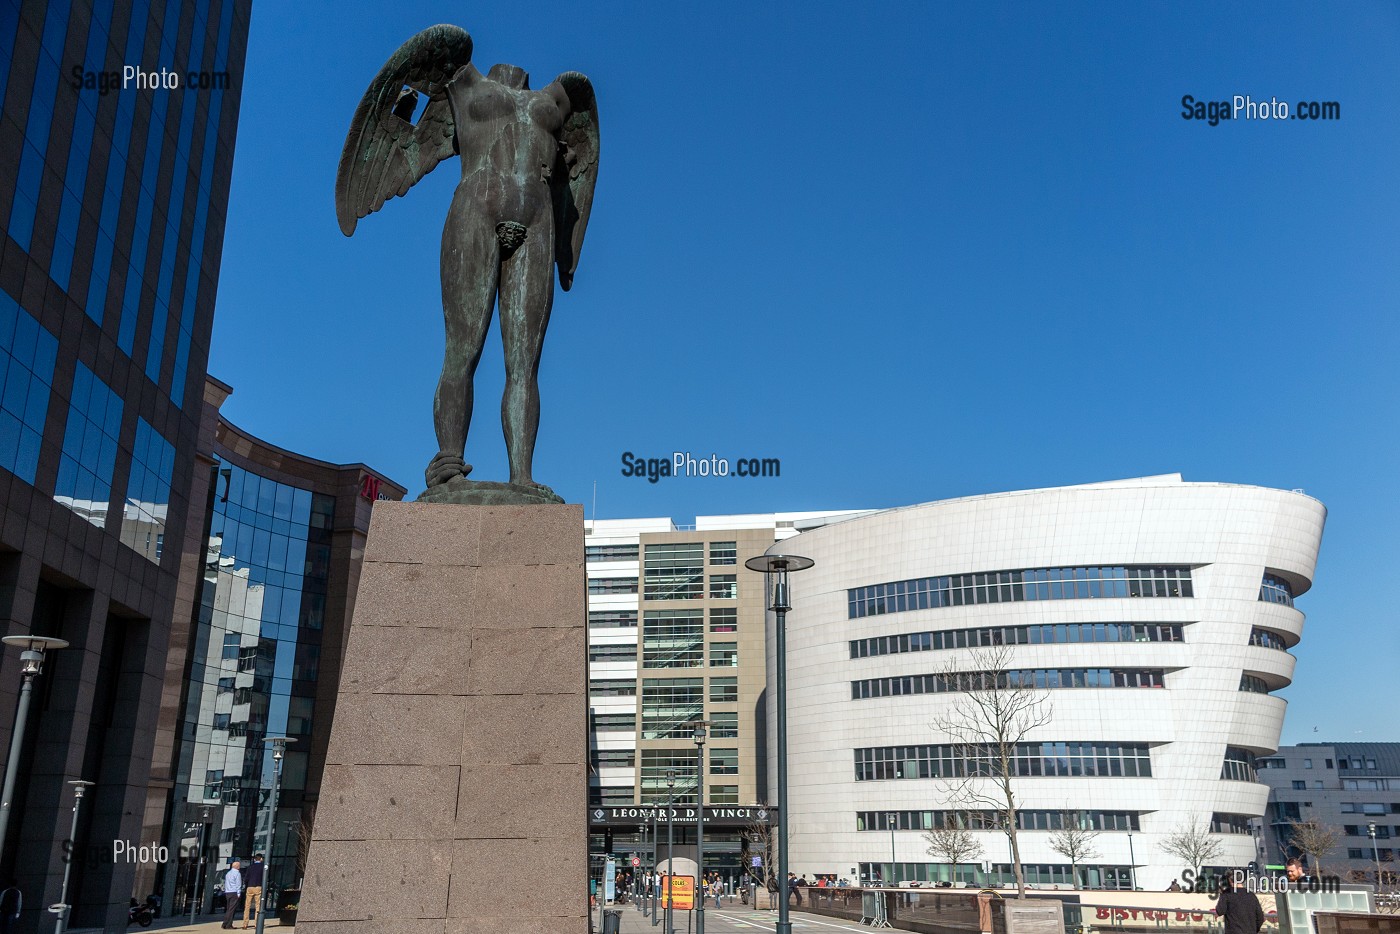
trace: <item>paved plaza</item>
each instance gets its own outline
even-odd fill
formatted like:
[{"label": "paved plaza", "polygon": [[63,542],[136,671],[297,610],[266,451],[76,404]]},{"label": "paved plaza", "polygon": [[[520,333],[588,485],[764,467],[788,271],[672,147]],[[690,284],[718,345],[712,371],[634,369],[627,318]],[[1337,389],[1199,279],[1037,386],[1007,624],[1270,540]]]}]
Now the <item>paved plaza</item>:
[{"label": "paved plaza", "polygon": [[[778,917],[777,910],[758,910],[726,897],[724,907],[719,909],[709,906],[705,910],[705,934],[755,934],[760,931],[773,931]],[[868,932],[870,929],[855,922],[803,913],[794,909],[790,915],[794,931],[803,931],[807,934],[830,934],[836,930]],[[633,904],[614,906],[621,911],[621,934],[666,934],[664,917],[654,925],[651,917],[641,911]],[[692,912],[678,911],[673,913],[674,934],[694,934],[694,916]],[[601,933],[601,910],[594,915],[594,932]]]}]

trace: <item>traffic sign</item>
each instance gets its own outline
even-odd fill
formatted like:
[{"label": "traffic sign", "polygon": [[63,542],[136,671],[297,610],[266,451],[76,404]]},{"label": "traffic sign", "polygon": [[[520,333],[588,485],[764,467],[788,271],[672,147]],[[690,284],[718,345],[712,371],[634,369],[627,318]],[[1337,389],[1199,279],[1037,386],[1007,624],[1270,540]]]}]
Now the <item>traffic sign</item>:
[{"label": "traffic sign", "polygon": [[631,864],[634,868],[638,868],[641,864],[641,860],[639,856],[634,855],[631,860]]}]

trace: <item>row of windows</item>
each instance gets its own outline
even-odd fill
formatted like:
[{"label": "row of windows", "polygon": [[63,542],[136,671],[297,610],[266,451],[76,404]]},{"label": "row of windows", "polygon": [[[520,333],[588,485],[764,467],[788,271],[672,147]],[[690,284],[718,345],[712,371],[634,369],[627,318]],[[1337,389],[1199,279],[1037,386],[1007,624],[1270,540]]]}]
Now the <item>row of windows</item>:
[{"label": "row of windows", "polygon": [[1239,691],[1246,692],[1264,694],[1269,693],[1269,688],[1264,679],[1257,676],[1246,674],[1242,674],[1239,686]]},{"label": "row of windows", "polygon": [[1367,802],[1342,802],[1340,806],[1340,813],[1354,813],[1368,815],[1383,815],[1389,813],[1400,813],[1400,802],[1387,803]]},{"label": "row of windows", "polygon": [[1025,669],[1000,672],[959,672],[888,677],[851,681],[852,700],[893,696],[1032,688],[1039,689],[1092,688],[1163,687],[1163,669],[1087,669]]},{"label": "row of windows", "polygon": [[970,628],[938,631],[930,631],[850,640],[850,658],[858,658],[912,652],[1004,645],[1020,645],[1076,643],[1151,642],[1183,642],[1181,624],[1107,623],[1069,623],[1023,626]]},{"label": "row of windows", "polygon": [[644,616],[642,642],[643,646],[642,665],[647,668],[680,668],[701,666],[704,661],[704,617],[699,610],[647,611]]},{"label": "row of windows", "polygon": [[587,586],[589,595],[630,594],[636,594],[638,590],[638,579],[634,577],[589,577]]},{"label": "row of windows", "polygon": [[[1389,862],[1393,860],[1395,851],[1389,848],[1377,848],[1374,852],[1364,848],[1347,848],[1348,859],[1357,860],[1361,859],[1370,860],[1374,858],[1384,862]],[[1387,870],[1387,879],[1394,874]]]},{"label": "row of windows", "polygon": [[[951,826],[971,830],[1000,830],[1004,824],[1004,813],[998,810],[905,810],[901,811],[865,811],[856,813],[857,831],[887,831],[891,829],[909,831],[927,831]],[[1096,831],[1139,831],[1139,816],[1137,812],[1117,811],[1063,811],[1022,809],[1017,812],[1018,830],[1041,830],[1056,831],[1072,827]]]},{"label": "row of windows", "polygon": [[1259,594],[1259,601],[1279,604],[1291,607],[1294,606],[1294,597],[1292,587],[1287,581],[1279,577],[1266,573],[1263,577]]},{"label": "row of windows", "polygon": [[591,765],[595,769],[614,767],[634,767],[636,763],[636,749],[622,749],[620,750],[593,750],[590,755]]},{"label": "row of windows", "polygon": [[0,466],[33,485],[50,398],[52,380],[58,345],[57,339],[5,291],[0,290]]},{"label": "row of windows", "polygon": [[1280,650],[1286,650],[1287,646],[1283,638],[1275,632],[1255,627],[1251,630],[1249,641],[1250,645]]},{"label": "row of windows", "polygon": [[[1013,777],[1055,776],[1152,777],[1148,745],[1080,742],[1046,742],[1042,743],[1017,743],[1009,766]],[[994,776],[1000,768],[999,759],[988,746],[926,744],[922,745],[860,748],[854,750],[856,781],[899,779],[956,778],[972,776]]]},{"label": "row of windows", "polygon": [[592,719],[593,727],[596,732],[633,732],[636,727],[636,713],[629,712],[627,713],[594,713]]},{"label": "row of windows", "polygon": [[605,544],[601,545],[585,545],[585,561],[589,563],[600,562],[637,560],[639,553],[639,546],[635,544]]},{"label": "row of windows", "polygon": [[[1374,824],[1376,839],[1388,839],[1393,836],[1400,836],[1400,826],[1392,827],[1380,824]],[[1370,825],[1344,825],[1344,833],[1349,836],[1370,837]]]},{"label": "row of windows", "polygon": [[703,597],[705,556],[703,543],[671,543],[647,546],[643,559],[645,585],[643,593],[647,600],[696,599]]},{"label": "row of windows", "polygon": [[1214,833],[1247,835],[1252,833],[1251,816],[1239,814],[1216,812],[1212,814],[1209,831]]},{"label": "row of windows", "polygon": [[[639,772],[641,803],[651,803],[668,800],[673,795],[677,803],[694,803],[698,768],[697,752],[694,748],[685,750],[673,749],[643,749]],[[672,784],[668,786],[668,779]]]},{"label": "row of windows", "polygon": [[1235,747],[1227,747],[1220,779],[1257,782],[1257,767],[1255,755],[1247,750]]},{"label": "row of windows", "polygon": [[[675,678],[659,679],[647,678],[643,680],[641,707],[643,739],[688,738],[691,734],[689,723],[704,717],[705,678]],[[709,678],[709,702],[714,703],[732,703],[738,700],[737,675]],[[733,722],[737,730],[737,713]]]},{"label": "row of windows", "polygon": [[[649,600],[698,599],[705,597],[704,575],[680,575],[659,573],[654,577],[648,572],[643,597]],[[596,595],[638,594],[638,579],[634,577],[589,577],[588,582],[588,594]],[[737,576],[732,574],[711,574],[708,595],[714,599],[738,599]]]},{"label": "row of windows", "polygon": [[[888,884],[910,882],[937,884],[947,882],[956,884],[1008,886],[1016,883],[1011,864],[992,863],[988,874],[976,863],[965,863],[953,868],[948,863],[859,863],[860,878]],[[1072,880],[1072,864],[1042,864],[1024,863],[1021,867],[1026,883],[1039,886],[1076,884],[1086,889],[1131,889],[1132,873],[1129,866],[1078,865],[1079,880]]]},{"label": "row of windows", "polygon": [[588,658],[589,662],[635,662],[637,657],[637,648],[635,643],[628,643],[624,644],[590,644]]},{"label": "row of windows", "polygon": [[1127,597],[1192,597],[1191,568],[1184,566],[1096,566],[1090,567],[1023,569],[914,579],[853,588],[848,591],[848,614],[850,618],[941,607],[1046,600]]},{"label": "row of windows", "polygon": [[638,624],[638,611],[631,610],[609,611],[590,611],[588,615],[588,625],[590,629],[636,628]]}]

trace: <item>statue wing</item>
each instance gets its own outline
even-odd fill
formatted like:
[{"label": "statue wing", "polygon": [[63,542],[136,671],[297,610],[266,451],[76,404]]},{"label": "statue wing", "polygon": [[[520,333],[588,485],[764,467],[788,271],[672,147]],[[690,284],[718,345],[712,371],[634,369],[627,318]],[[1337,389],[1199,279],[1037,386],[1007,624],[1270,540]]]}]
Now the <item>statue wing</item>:
[{"label": "statue wing", "polygon": [[[456,153],[455,125],[445,86],[461,68],[471,67],[472,39],[463,29],[448,25],[434,25],[413,36],[392,55],[369,86],[355,112],[338,167],[335,192],[337,216],[341,230],[347,237],[353,233],[357,220],[379,209],[389,198],[403,195],[438,164]],[[427,94],[430,100],[416,126],[410,122],[420,93]]]},{"label": "statue wing", "polygon": [[552,192],[555,215],[555,255],[560,285],[566,292],[571,287],[593,202],[599,156],[599,124],[594,91],[588,77],[576,72],[566,72],[556,79],[569,100],[572,112],[560,132],[560,148],[552,178]]}]

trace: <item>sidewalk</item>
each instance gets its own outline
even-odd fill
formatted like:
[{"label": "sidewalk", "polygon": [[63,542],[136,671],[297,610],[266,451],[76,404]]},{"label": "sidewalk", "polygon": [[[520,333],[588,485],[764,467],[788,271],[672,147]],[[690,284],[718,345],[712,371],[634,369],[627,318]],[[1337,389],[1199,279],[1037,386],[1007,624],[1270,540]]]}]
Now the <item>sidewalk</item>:
[{"label": "sidewalk", "polygon": [[[705,934],[757,934],[762,931],[774,931],[778,916],[778,910],[757,910],[735,898],[726,897],[722,908],[716,909],[711,901],[705,907]],[[836,934],[840,931],[868,933],[870,929],[855,922],[804,913],[794,907],[789,913],[794,931],[802,930],[810,934]],[[651,916],[638,910],[637,904],[629,903],[621,906],[610,906],[608,910],[617,910],[621,912],[620,934],[665,934],[664,908],[658,921],[654,926]],[[674,911],[672,917],[675,934],[695,934],[694,912]],[[600,910],[593,915],[594,934],[602,934],[602,915]]]},{"label": "sidewalk", "polygon": [[[139,932],[161,932],[161,934],[220,934],[222,926],[222,915],[205,914],[196,916],[196,924],[190,925],[187,913],[182,917],[156,918],[148,929],[133,923],[126,928],[128,934],[139,934]],[[295,930],[291,927],[279,928],[280,923],[274,916],[268,916],[264,926],[265,932],[281,930],[289,934]],[[67,934],[103,934],[104,928],[69,928]],[[242,917],[241,910],[235,921],[235,929],[241,930]],[[254,928],[250,920],[249,934],[253,934]]]}]

